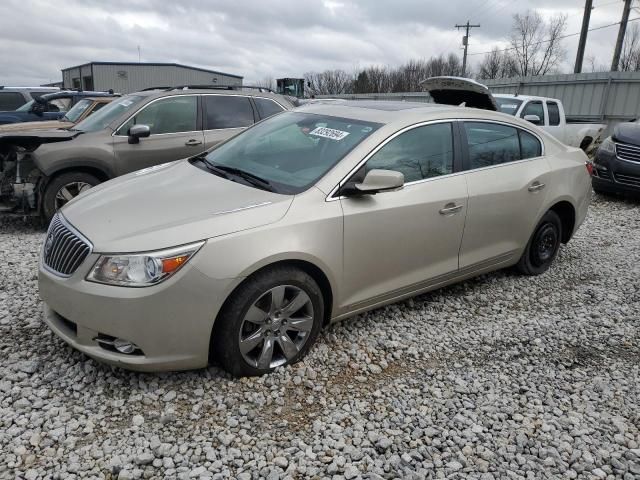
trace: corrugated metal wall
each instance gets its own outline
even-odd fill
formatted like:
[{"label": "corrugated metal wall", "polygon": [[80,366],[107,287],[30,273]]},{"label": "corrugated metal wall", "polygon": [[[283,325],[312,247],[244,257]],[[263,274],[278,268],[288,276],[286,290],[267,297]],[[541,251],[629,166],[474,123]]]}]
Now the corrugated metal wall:
[{"label": "corrugated metal wall", "polygon": [[[242,85],[242,78],[198,70],[185,67],[169,65],[119,64],[93,64],[93,89],[100,91],[112,89],[116,92],[129,93],[155,86],[170,86],[190,84],[213,85]],[[65,88],[73,87],[73,78],[79,78],[79,67],[63,71],[63,80]],[[82,76],[91,75],[91,65],[82,66]],[[83,83],[83,88],[87,87]]]},{"label": "corrugated metal wall", "polygon": [[[581,118],[606,123],[610,126],[619,122],[640,118],[640,72],[598,72],[594,73],[568,74],[488,80],[479,80],[485,84],[495,93],[518,93],[524,95],[533,95],[557,98],[562,101],[568,116]],[[341,98],[357,100],[396,100],[430,102],[431,98],[428,93],[416,93],[368,94],[352,94],[328,96],[320,96],[317,98]]]}]

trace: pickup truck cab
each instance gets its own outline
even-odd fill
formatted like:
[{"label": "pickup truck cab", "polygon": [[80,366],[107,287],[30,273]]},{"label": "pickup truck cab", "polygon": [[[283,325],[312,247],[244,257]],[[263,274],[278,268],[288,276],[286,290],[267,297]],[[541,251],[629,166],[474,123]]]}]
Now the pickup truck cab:
[{"label": "pickup truck cab", "polygon": [[543,129],[565,144],[571,146],[578,147],[587,152],[597,141],[606,127],[605,124],[588,123],[580,120],[567,118],[562,102],[558,99],[535,96],[500,94],[493,94],[499,111],[524,119]]},{"label": "pickup truck cab", "polygon": [[16,110],[0,112],[0,124],[7,124],[28,122],[57,120],[62,118],[68,110],[76,104],[80,99],[90,97],[108,97],[112,98],[119,95],[112,92],[70,91],[61,91],[40,96],[24,104]]}]

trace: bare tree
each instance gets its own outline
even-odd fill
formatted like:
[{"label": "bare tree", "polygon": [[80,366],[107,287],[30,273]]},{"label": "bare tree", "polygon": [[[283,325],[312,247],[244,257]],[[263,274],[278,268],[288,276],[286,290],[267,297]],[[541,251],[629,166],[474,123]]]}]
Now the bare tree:
[{"label": "bare tree", "polygon": [[353,80],[351,76],[342,70],[327,70],[323,72],[308,72],[304,74],[307,93],[312,96],[321,95],[330,95],[348,93],[352,90]]},{"label": "bare tree", "polygon": [[262,79],[255,82],[255,86],[270,89],[274,91],[276,90],[276,83],[273,77],[269,76],[266,76],[262,78]]},{"label": "bare tree", "polygon": [[513,53],[518,69],[518,74],[522,76],[534,75],[543,75],[557,69],[564,57],[565,52],[561,44],[561,39],[566,27],[567,15],[560,14],[553,17],[547,22],[535,11],[528,10],[524,15],[514,14],[514,23],[510,39]]},{"label": "bare tree", "polygon": [[483,79],[508,78],[518,75],[518,65],[515,57],[508,52],[494,47],[490,53],[486,54],[479,68],[478,78]]},{"label": "bare tree", "polygon": [[595,55],[590,55],[585,58],[585,60],[588,66],[590,72],[607,72],[610,70],[609,66],[601,63],[602,64],[597,64],[597,60]]},{"label": "bare tree", "polygon": [[620,59],[619,68],[620,71],[640,71],[640,27],[635,23],[632,28],[626,32],[626,34]]}]

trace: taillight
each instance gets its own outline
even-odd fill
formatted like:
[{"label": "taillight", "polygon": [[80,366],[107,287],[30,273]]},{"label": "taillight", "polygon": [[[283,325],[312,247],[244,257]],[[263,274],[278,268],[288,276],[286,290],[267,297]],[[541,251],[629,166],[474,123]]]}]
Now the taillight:
[{"label": "taillight", "polygon": [[585,164],[587,170],[590,176],[593,176],[594,166],[593,168],[593,163],[589,161],[588,160]]}]

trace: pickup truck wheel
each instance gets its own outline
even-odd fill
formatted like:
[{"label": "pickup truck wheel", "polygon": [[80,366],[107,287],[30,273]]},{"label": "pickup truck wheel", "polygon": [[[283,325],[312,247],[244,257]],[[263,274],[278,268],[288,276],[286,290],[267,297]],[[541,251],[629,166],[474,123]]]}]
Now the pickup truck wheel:
[{"label": "pickup truck wheel", "polygon": [[559,250],[562,236],[562,223],[558,215],[553,211],[548,211],[541,219],[529,241],[523,254],[516,267],[521,274],[528,275],[538,275],[546,271],[555,259]]},{"label": "pickup truck wheel", "polygon": [[100,183],[99,179],[93,175],[83,172],[68,172],[53,178],[46,186],[43,197],[42,210],[42,215],[47,225],[59,209],[75,197],[87,190]]}]

